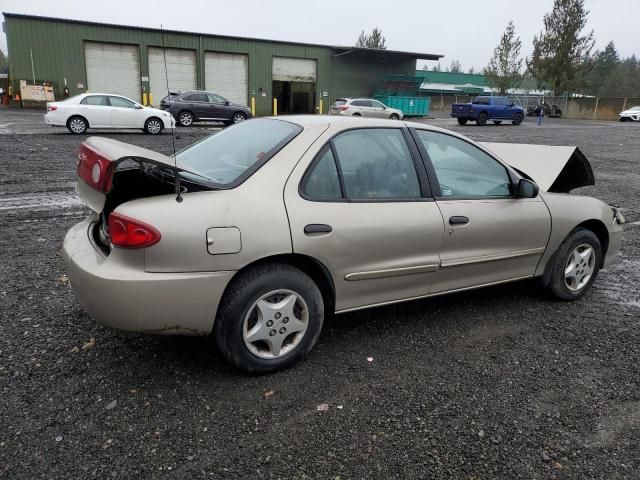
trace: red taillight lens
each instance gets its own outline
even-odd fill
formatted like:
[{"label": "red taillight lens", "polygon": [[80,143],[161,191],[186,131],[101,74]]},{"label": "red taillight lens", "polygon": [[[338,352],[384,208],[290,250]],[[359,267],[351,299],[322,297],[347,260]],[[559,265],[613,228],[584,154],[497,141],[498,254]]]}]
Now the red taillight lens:
[{"label": "red taillight lens", "polygon": [[150,225],[123,215],[116,213],[110,213],[108,221],[108,229],[112,244],[115,246],[126,248],[141,248],[148,247],[155,244],[161,239],[161,235],[159,231]]},{"label": "red taillight lens", "polygon": [[343,111],[348,109],[350,107],[346,105],[342,105],[337,107],[339,109],[337,110]]},{"label": "red taillight lens", "polygon": [[113,172],[115,164],[112,159],[104,155],[83,143],[80,145],[78,153],[78,165],[77,170],[78,176],[84,180],[87,184],[98,191],[106,193],[111,190],[112,184]]},{"label": "red taillight lens", "polygon": [[47,105],[47,110],[49,111],[53,111],[57,110],[58,107],[54,105]]}]

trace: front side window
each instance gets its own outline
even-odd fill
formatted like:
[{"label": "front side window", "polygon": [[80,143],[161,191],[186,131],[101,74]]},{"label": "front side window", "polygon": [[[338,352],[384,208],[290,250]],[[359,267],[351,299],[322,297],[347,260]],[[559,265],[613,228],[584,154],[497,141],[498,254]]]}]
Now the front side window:
[{"label": "front side window", "polygon": [[109,98],[111,105],[111,106],[115,107],[128,108],[133,108],[135,107],[135,103],[127,99],[120,97],[111,96]]},{"label": "front side window", "polygon": [[440,188],[442,197],[511,197],[510,178],[505,167],[485,152],[470,143],[450,135],[424,130],[417,130],[417,136],[426,150],[435,171]]},{"label": "front side window", "polygon": [[[176,156],[177,166],[198,174],[220,187],[231,187],[249,176],[266,162],[297,135],[303,129],[299,126],[285,121],[272,119],[254,119],[225,129],[202,140],[179,152]],[[183,176],[190,177],[190,173],[184,172]],[[193,177],[193,181],[198,181],[198,177]]]},{"label": "front side window", "polygon": [[208,101],[209,103],[220,104],[225,104],[226,100],[221,96],[216,94],[210,93],[207,94]]},{"label": "front side window", "polygon": [[376,108],[380,108],[380,109],[384,108],[384,105],[381,103],[375,100],[371,100],[370,102],[372,107]]},{"label": "front side window", "polygon": [[[311,199],[325,200],[331,198],[343,198],[355,201],[388,200],[413,200],[421,198],[420,184],[412,156],[406,142],[402,130],[385,128],[349,130],[336,136],[320,154],[321,155],[306,174],[302,184],[302,190]],[[335,159],[329,145],[334,146]],[[341,182],[345,191],[339,190]]]},{"label": "front side window", "polygon": [[93,96],[88,96],[84,98],[81,102],[81,104],[87,105],[98,106],[107,106],[109,105],[108,100],[106,96],[96,95],[91,95]]}]

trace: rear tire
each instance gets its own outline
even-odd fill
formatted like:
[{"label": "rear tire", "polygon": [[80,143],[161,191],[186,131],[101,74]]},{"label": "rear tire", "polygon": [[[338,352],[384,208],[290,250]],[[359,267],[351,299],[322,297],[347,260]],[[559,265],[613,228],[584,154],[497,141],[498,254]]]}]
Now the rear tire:
[{"label": "rear tire", "polygon": [[461,125],[463,126],[467,124],[468,120],[469,119],[463,118],[458,118],[457,120],[459,125]]},{"label": "rear tire", "polygon": [[195,120],[194,115],[189,111],[183,111],[179,113],[178,118],[178,122],[181,126],[185,127],[189,127],[192,126]]},{"label": "rear tire", "polygon": [[271,373],[288,368],[303,360],[313,347],[321,331],[325,314],[322,294],[314,281],[302,271],[292,266],[281,264],[264,264],[248,270],[232,280],[221,302],[214,328],[214,334],[219,350],[228,361],[242,371],[257,373]]},{"label": "rear tire", "polygon": [[485,126],[487,122],[488,118],[487,114],[485,112],[481,112],[478,117],[476,121],[477,125],[481,126]]},{"label": "rear tire", "polygon": [[399,120],[399,115],[394,113],[395,114],[391,114],[389,118],[392,120]]},{"label": "rear tire", "polygon": [[87,130],[89,126],[87,121],[84,117],[80,116],[73,116],[68,119],[67,123],[67,127],[69,131],[73,134],[84,134]]},{"label": "rear tire", "polygon": [[359,113],[355,113],[351,116],[357,117],[361,117],[361,114]]},{"label": "rear tire", "polygon": [[144,129],[145,133],[152,135],[157,135],[161,133],[163,129],[163,125],[161,120],[156,117],[152,117],[147,119],[144,125]]},{"label": "rear tire", "polygon": [[523,114],[521,113],[517,113],[514,117],[512,123],[517,126],[521,124],[524,118]]},{"label": "rear tire", "polygon": [[589,289],[595,280],[602,264],[602,251],[601,244],[597,236],[590,230],[583,228],[575,228],[567,237],[560,246],[551,261],[550,266],[551,270],[548,288],[555,297],[563,301],[572,301],[581,298]]}]

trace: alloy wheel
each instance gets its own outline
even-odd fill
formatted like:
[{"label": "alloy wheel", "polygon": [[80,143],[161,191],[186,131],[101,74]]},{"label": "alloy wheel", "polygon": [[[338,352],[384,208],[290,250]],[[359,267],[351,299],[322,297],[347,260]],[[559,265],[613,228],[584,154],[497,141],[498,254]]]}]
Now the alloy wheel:
[{"label": "alloy wheel", "polygon": [[73,118],[69,124],[69,128],[75,133],[79,134],[84,133],[85,129],[86,131],[86,126],[84,121],[78,118]]},{"label": "alloy wheel", "polygon": [[158,134],[161,130],[161,126],[159,121],[154,119],[148,121],[147,126],[149,133],[154,134]]},{"label": "alloy wheel", "polygon": [[186,126],[190,126],[193,122],[193,117],[190,113],[186,112],[181,114],[180,115],[179,120],[181,125]]},{"label": "alloy wheel", "polygon": [[595,260],[596,256],[593,247],[585,243],[576,247],[569,255],[565,264],[564,277],[565,286],[571,291],[576,292],[580,290],[586,286],[591,278],[595,269]]},{"label": "alloy wheel", "polygon": [[242,122],[245,120],[245,116],[241,113],[235,113],[232,119],[234,124]]},{"label": "alloy wheel", "polygon": [[297,347],[303,338],[309,325],[309,309],[306,302],[301,295],[290,290],[281,289],[265,294],[252,304],[244,320],[243,327],[243,337],[245,345],[250,352],[260,358],[267,359],[275,359],[285,356]]}]

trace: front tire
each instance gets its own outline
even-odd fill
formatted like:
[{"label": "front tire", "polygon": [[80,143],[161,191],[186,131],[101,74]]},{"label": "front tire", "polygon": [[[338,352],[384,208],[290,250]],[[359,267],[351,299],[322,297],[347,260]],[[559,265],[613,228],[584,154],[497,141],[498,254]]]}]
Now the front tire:
[{"label": "front tire", "polygon": [[155,117],[150,117],[152,118],[147,119],[144,125],[144,129],[145,133],[152,135],[157,135],[161,133],[163,129],[163,125],[161,120]]},{"label": "front tire", "polygon": [[218,347],[225,358],[240,370],[256,373],[269,373],[286,369],[303,360],[313,347],[320,333],[324,318],[324,305],[321,293],[314,281],[302,271],[292,266],[280,264],[266,264],[251,269],[239,275],[228,287],[220,306],[215,325],[214,332]]},{"label": "front tire", "polygon": [[392,120],[398,120],[400,119],[399,115],[394,113],[395,114],[391,114],[389,118]]},{"label": "front tire", "polygon": [[234,124],[240,123],[246,120],[248,118],[247,117],[244,113],[240,112],[237,112],[233,114],[231,122]]},{"label": "front tire", "polygon": [[69,131],[73,134],[84,134],[87,130],[89,126],[87,121],[84,117],[80,116],[71,116],[67,122],[67,127]]},{"label": "front tire", "polygon": [[467,118],[458,118],[457,120],[459,125],[463,126],[467,124],[468,120]]},{"label": "front tire", "polygon": [[552,261],[548,288],[555,297],[564,301],[572,301],[581,298],[589,289],[595,280],[602,264],[602,248],[598,237],[590,230],[583,228],[576,228],[568,236],[559,247]]},{"label": "front tire", "polygon": [[524,117],[522,113],[517,113],[514,117],[512,123],[517,126],[518,125],[520,125],[524,119]]},{"label": "front tire", "polygon": [[476,121],[477,125],[481,126],[485,126],[487,122],[488,118],[487,114],[485,112],[481,112],[478,117]]}]

